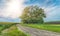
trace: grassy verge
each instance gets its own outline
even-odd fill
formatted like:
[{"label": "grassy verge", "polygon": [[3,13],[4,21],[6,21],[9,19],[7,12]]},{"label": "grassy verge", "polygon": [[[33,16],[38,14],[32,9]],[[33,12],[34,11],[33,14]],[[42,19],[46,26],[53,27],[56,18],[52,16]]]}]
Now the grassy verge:
[{"label": "grassy verge", "polygon": [[17,29],[16,25],[15,27],[16,23],[6,22],[0,22],[0,36],[28,36],[30,35],[26,34],[23,32]]},{"label": "grassy verge", "polygon": [[60,34],[60,24],[21,24],[21,25],[30,27],[39,29],[51,31],[55,32],[59,32]]},{"label": "grassy verge", "polygon": [[0,23],[0,34],[1,32],[2,31],[9,28],[10,27],[16,24],[13,23],[10,24],[10,23],[5,24],[7,23],[3,24]]},{"label": "grassy verge", "polygon": [[4,36],[29,36],[27,35],[21,31],[16,28],[16,26],[13,26],[8,29],[3,31],[1,35]]}]

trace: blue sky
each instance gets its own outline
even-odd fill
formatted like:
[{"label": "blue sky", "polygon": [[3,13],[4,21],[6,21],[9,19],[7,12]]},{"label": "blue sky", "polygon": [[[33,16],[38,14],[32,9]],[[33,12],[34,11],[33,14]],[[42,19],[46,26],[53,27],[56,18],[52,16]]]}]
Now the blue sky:
[{"label": "blue sky", "polygon": [[30,5],[37,5],[44,9],[45,9],[46,16],[48,16],[43,20],[48,21],[56,21],[60,20],[60,0],[28,0],[30,1],[26,1],[25,4]]},{"label": "blue sky", "polygon": [[[45,21],[58,21],[59,20],[60,21],[60,0],[20,0],[19,2],[22,2],[20,3],[20,8],[21,6],[30,6],[30,5],[37,5],[42,8],[44,9],[47,17],[44,19]],[[12,0],[9,0],[7,1],[7,0],[0,0],[0,21],[9,21],[9,22],[20,22],[20,19],[18,17],[20,17],[16,15],[20,13],[21,14],[22,12],[21,12],[22,10],[20,12],[17,12],[17,13],[16,12],[13,12],[10,10],[6,12],[5,10],[7,8],[7,3],[9,3],[9,4],[11,3],[12,4]],[[19,11],[19,10],[17,10],[19,8],[17,7],[17,9],[13,8],[15,10]],[[13,2],[16,0],[13,0]],[[7,14],[10,14],[7,16]],[[12,13],[14,13],[13,15]],[[14,19],[13,17],[15,17]],[[9,8],[12,9],[12,8]],[[9,2],[11,2],[9,3]],[[17,1],[18,2],[18,1]],[[18,4],[18,3],[17,3]],[[23,3],[23,4],[22,4]],[[13,5],[14,6],[14,5]],[[22,7],[23,8],[23,7]],[[10,11],[10,12],[9,12]],[[7,17],[6,17],[7,16]]]}]

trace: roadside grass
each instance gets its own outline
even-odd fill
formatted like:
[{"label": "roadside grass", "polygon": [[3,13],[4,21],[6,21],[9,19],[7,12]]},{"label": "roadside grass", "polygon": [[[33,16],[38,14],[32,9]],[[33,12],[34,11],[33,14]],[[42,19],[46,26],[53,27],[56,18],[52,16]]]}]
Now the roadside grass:
[{"label": "roadside grass", "polygon": [[28,36],[28,35],[19,30],[18,30],[16,26],[13,26],[8,29],[3,31],[2,36]]},{"label": "roadside grass", "polygon": [[3,24],[5,23],[0,23],[0,34],[1,32],[2,31],[9,28],[10,27],[16,24],[12,23],[7,23]]},{"label": "roadside grass", "polygon": [[0,22],[0,36],[31,36],[29,34],[25,34],[25,33],[17,29],[16,24],[17,23],[5,22]]},{"label": "roadside grass", "polygon": [[21,25],[30,27],[39,29],[42,30],[40,29],[45,30],[56,32],[60,33],[60,24],[21,24]]}]

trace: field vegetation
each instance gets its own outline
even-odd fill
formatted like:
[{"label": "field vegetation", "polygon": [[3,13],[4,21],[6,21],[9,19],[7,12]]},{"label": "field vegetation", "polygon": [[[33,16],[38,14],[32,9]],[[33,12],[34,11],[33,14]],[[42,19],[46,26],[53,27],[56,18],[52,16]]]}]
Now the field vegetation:
[{"label": "field vegetation", "polygon": [[55,32],[59,32],[60,34],[60,24],[21,24],[21,25],[30,27],[35,28],[42,30],[46,30]]},{"label": "field vegetation", "polygon": [[5,22],[1,22],[0,25],[0,36],[28,36],[28,35],[21,31],[17,29],[16,24],[17,23]]}]

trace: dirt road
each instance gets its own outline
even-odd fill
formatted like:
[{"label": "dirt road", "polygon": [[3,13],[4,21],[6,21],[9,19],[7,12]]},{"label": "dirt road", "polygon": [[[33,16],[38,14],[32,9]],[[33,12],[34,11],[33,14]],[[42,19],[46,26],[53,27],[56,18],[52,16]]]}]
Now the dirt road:
[{"label": "dirt road", "polygon": [[17,24],[17,28],[22,31],[31,35],[32,36],[60,36],[60,33],[50,32],[52,31],[41,30],[33,28],[21,26],[22,25]]}]

